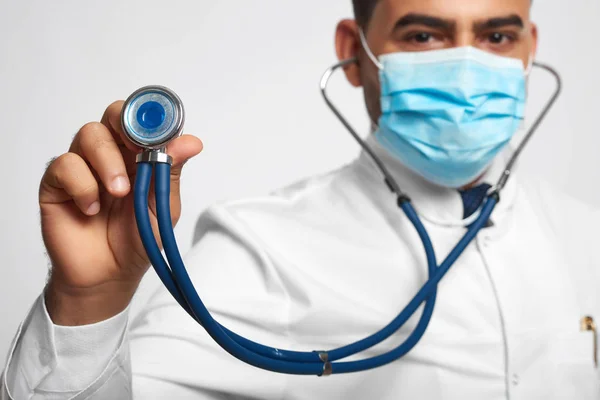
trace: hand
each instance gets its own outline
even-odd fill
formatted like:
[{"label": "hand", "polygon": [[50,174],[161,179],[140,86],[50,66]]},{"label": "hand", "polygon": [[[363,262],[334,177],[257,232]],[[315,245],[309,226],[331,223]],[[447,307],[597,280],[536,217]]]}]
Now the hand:
[{"label": "hand", "polygon": [[[118,101],[108,106],[100,123],[92,122],[83,126],[74,139],[68,152],[53,160],[42,178],[39,194],[43,240],[52,263],[51,275],[46,292],[46,305],[54,323],[60,325],[85,325],[108,319],[126,308],[149,266],[149,262],[139,236],[134,215],[132,186],[136,171],[135,157],[141,150],[127,140],[121,128],[120,117],[123,101]],[[202,152],[202,142],[194,136],[184,135],[170,143],[167,150],[174,160],[171,179],[171,211],[174,225],[181,215],[180,178],[184,162]],[[149,201],[150,215],[156,235],[157,229],[154,197],[151,192]]]}]

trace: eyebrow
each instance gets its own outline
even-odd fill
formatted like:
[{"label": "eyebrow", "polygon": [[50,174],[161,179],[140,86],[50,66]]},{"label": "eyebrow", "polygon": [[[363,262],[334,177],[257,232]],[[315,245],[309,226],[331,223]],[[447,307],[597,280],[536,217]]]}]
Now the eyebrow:
[{"label": "eyebrow", "polygon": [[[423,25],[434,29],[451,30],[455,28],[456,22],[449,20],[424,14],[409,13],[398,20],[395,25],[394,30],[413,25]],[[474,24],[474,31],[480,31],[494,29],[510,26],[516,26],[522,28],[525,26],[522,18],[515,14],[506,16],[491,18],[482,22],[478,22]]]},{"label": "eyebrow", "polygon": [[509,16],[492,18],[482,22],[474,23],[474,30],[479,31],[495,29],[501,28],[509,26],[516,26],[522,28],[525,26],[523,20],[520,16],[514,14]]},{"label": "eyebrow", "polygon": [[409,13],[398,20],[395,25],[394,30],[412,25],[421,25],[436,29],[450,30],[454,28],[456,24],[454,21],[444,19],[424,14]]}]

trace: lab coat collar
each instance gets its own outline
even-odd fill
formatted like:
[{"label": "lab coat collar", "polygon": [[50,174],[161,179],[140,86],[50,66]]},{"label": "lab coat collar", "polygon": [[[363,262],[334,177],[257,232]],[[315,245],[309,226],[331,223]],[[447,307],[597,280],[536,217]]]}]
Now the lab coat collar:
[{"label": "lab coat collar", "polygon": [[[458,190],[439,186],[428,181],[411,171],[379,144],[374,135],[370,134],[365,142],[381,160],[395,179],[403,192],[411,198],[412,203],[420,217],[429,222],[436,225],[450,227],[465,227],[471,224],[479,213],[468,219],[463,219],[463,203]],[[512,208],[516,193],[516,177],[514,172],[500,195],[500,201],[491,217],[492,223],[498,222],[506,212]],[[477,184],[487,183],[494,186],[503,173],[513,151],[512,147],[508,147],[505,151],[500,154],[484,174],[477,182]],[[372,176],[381,177],[381,174],[369,155],[363,150],[356,162],[362,167],[368,169]],[[388,190],[381,180],[375,179],[380,189],[375,189],[377,193]]]}]

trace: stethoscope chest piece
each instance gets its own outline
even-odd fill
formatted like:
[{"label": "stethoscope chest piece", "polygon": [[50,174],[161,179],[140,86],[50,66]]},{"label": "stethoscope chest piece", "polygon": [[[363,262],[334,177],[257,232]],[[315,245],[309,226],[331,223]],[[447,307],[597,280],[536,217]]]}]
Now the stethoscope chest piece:
[{"label": "stethoscope chest piece", "polygon": [[182,134],[185,117],[183,104],[179,97],[171,90],[162,86],[146,86],[135,91],[125,102],[121,115],[121,121],[124,132],[130,141],[146,150],[154,151],[162,149],[172,140]]}]

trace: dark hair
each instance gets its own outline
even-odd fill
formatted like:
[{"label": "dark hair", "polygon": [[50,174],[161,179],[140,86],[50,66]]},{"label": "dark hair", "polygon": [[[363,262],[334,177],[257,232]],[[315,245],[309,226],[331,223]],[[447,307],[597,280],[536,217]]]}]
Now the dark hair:
[{"label": "dark hair", "polygon": [[355,18],[358,24],[363,28],[367,26],[375,7],[379,0],[353,0],[353,5]]},{"label": "dark hair", "polygon": [[[352,0],[353,4],[355,18],[359,26],[363,27],[363,28],[367,27],[369,21],[371,17],[375,7],[379,0]],[[530,1],[533,3],[533,0]]]}]

